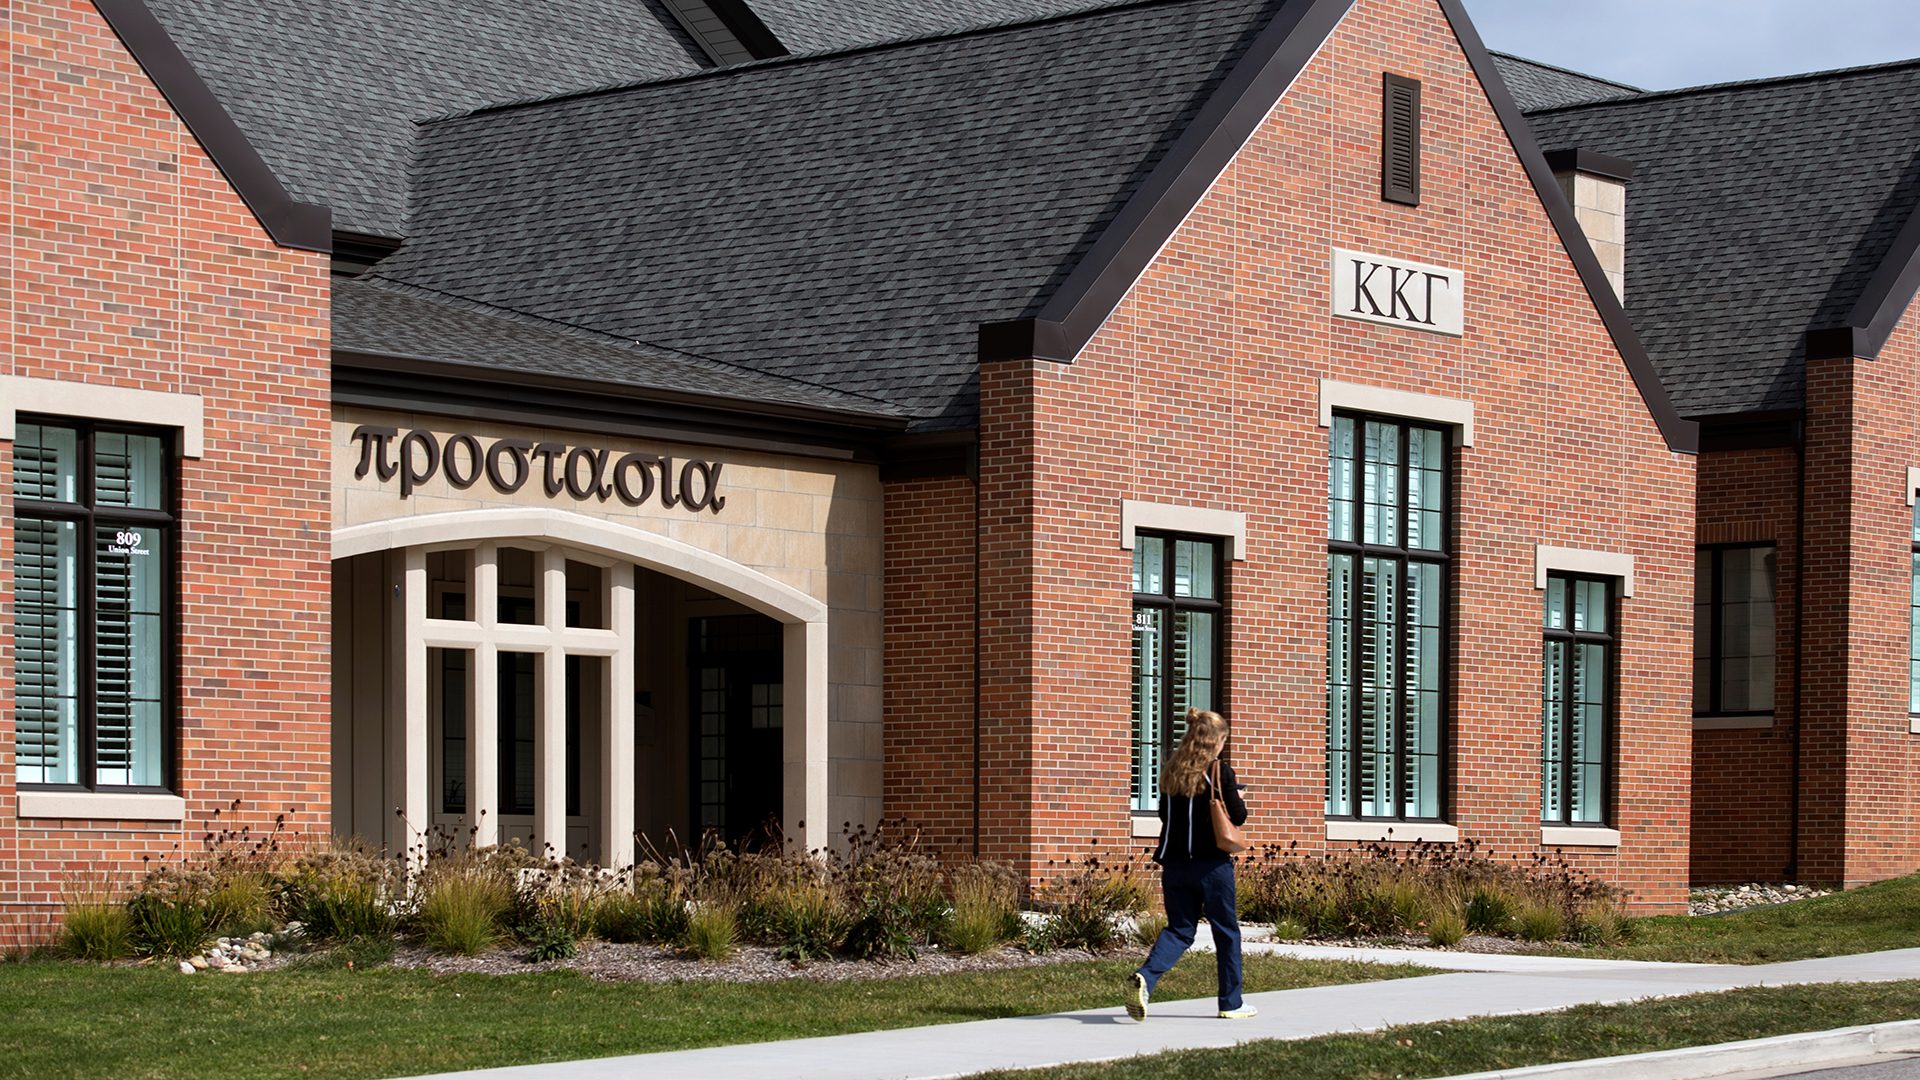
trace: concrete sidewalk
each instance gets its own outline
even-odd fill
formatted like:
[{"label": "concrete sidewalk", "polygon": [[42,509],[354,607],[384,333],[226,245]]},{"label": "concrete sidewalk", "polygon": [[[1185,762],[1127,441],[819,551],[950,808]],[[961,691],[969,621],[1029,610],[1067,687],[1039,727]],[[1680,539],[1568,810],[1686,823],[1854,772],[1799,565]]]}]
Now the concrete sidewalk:
[{"label": "concrete sidewalk", "polygon": [[1456,965],[1527,960],[1506,970],[1479,970],[1387,981],[1247,995],[1262,1013],[1249,1021],[1220,1021],[1211,998],[1154,1005],[1146,1023],[1131,1023],[1119,1006],[1120,986],[1112,1008],[1089,1011],[449,1074],[489,1080],[607,1080],[627,1077],[840,1080],[931,1080],[986,1071],[1107,1060],[1175,1050],[1221,1048],[1262,1039],[1294,1039],[1471,1018],[1552,1011],[1584,1004],[1608,1004],[1764,985],[1889,981],[1920,978],[1920,949],[1752,966],[1651,964],[1552,958],[1483,957],[1396,950],[1342,950],[1260,943],[1258,951],[1313,949],[1312,958],[1357,958],[1358,953],[1386,952],[1394,962],[1432,964],[1441,956]]}]

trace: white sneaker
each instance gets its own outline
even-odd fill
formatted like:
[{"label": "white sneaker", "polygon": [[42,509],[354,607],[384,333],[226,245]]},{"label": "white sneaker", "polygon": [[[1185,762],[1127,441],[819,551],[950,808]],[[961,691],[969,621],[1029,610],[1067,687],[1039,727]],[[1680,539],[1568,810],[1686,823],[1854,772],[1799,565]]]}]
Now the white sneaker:
[{"label": "white sneaker", "polygon": [[1143,1021],[1146,1016],[1149,997],[1148,989],[1143,976],[1136,971],[1128,977],[1125,1005],[1126,1013],[1135,1021]]},{"label": "white sneaker", "polygon": [[1236,1020],[1250,1018],[1258,1015],[1258,1009],[1250,1004],[1244,1004],[1240,1007],[1232,1010],[1221,1010],[1218,1014],[1219,1018]]}]

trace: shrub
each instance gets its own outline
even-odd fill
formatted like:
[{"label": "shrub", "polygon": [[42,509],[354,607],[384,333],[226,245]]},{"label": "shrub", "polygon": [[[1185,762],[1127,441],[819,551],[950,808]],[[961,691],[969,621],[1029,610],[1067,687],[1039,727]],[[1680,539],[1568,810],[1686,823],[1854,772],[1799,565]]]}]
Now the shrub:
[{"label": "shrub", "polygon": [[1051,914],[1047,927],[1051,943],[1060,947],[1080,947],[1095,953],[1109,948],[1115,943],[1114,916],[1134,913],[1148,906],[1148,892],[1139,870],[1131,857],[1119,862],[1103,862],[1097,855],[1067,863],[1067,870],[1051,878],[1042,889],[1043,900]]},{"label": "shrub", "polygon": [[570,959],[578,954],[578,939],[571,924],[565,920],[543,912],[522,928],[522,935],[529,948],[530,959],[536,962],[543,962]]},{"label": "shrub", "polygon": [[1306,937],[1308,933],[1307,927],[1299,921],[1289,918],[1282,918],[1273,923],[1275,938],[1282,941],[1295,941]]},{"label": "shrub", "polygon": [[1512,929],[1514,914],[1514,904],[1504,893],[1485,887],[1478,887],[1473,890],[1466,904],[1464,913],[1466,926],[1470,932],[1482,934],[1504,934]]},{"label": "shrub", "polygon": [[772,930],[777,942],[777,954],[782,958],[798,962],[831,958],[849,928],[836,892],[825,882],[815,881],[791,884],[775,894],[767,905]]},{"label": "shrub", "polygon": [[1467,929],[1464,917],[1456,911],[1446,910],[1434,914],[1428,919],[1426,931],[1429,943],[1439,948],[1450,948],[1459,944],[1466,935]]},{"label": "shrub", "polygon": [[1151,948],[1159,936],[1167,927],[1168,921],[1164,914],[1154,912],[1140,915],[1136,921],[1134,934],[1135,942],[1141,946]]},{"label": "shrub", "polygon": [[389,937],[395,930],[397,921],[392,908],[404,881],[401,862],[354,844],[339,844],[306,854],[295,863],[285,887],[285,903],[288,915],[304,924],[306,937],[317,942]]},{"label": "shrub", "polygon": [[465,853],[427,864],[419,885],[419,901],[415,919],[426,945],[435,951],[455,955],[474,955],[496,944],[503,934],[514,909],[515,896],[513,870],[483,853]]},{"label": "shrub", "polygon": [[962,954],[974,954],[994,948],[1019,932],[1018,908],[1019,882],[1012,869],[999,864],[980,863],[960,866],[951,873],[952,909],[942,939],[948,947]]},{"label": "shrub", "polygon": [[268,874],[257,870],[230,868],[215,871],[214,880],[206,899],[209,921],[217,933],[241,935],[274,929],[277,925],[274,891]]},{"label": "shrub", "polygon": [[724,960],[731,956],[736,946],[738,930],[736,910],[732,907],[721,903],[699,903],[688,913],[682,948],[690,955],[705,960]]},{"label": "shrub", "polygon": [[1589,905],[1575,916],[1571,930],[1574,939],[1589,945],[1609,946],[1619,944],[1630,934],[1631,920],[1621,913],[1616,905],[1606,900]]},{"label": "shrub", "polygon": [[514,893],[514,922],[529,941],[536,930],[549,933],[562,932],[575,942],[594,933],[602,900],[625,887],[625,877],[563,859],[549,862],[525,878]]},{"label": "shrub", "polygon": [[845,945],[848,952],[857,958],[871,960],[917,959],[918,927],[914,909],[902,899],[873,894],[860,903],[846,936]]},{"label": "shrub", "polygon": [[174,866],[148,873],[137,893],[126,903],[132,944],[141,954],[163,958],[186,958],[198,953],[214,935],[206,904],[207,883],[204,874],[189,873]]},{"label": "shrub", "polygon": [[70,958],[96,962],[110,962],[129,955],[134,947],[128,909],[103,879],[74,879],[69,885],[60,940],[61,951]]},{"label": "shrub", "polygon": [[1562,937],[1566,929],[1566,919],[1559,908],[1548,903],[1532,902],[1522,907],[1514,921],[1519,938],[1532,942],[1554,941]]}]

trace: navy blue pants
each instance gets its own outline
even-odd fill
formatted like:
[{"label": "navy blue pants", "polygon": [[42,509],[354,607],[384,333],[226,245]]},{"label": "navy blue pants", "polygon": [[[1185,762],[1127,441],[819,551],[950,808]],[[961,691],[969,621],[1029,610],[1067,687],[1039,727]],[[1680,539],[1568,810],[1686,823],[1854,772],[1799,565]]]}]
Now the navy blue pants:
[{"label": "navy blue pants", "polygon": [[1210,924],[1216,949],[1219,1010],[1238,1009],[1242,1004],[1241,936],[1236,914],[1236,888],[1233,862],[1227,858],[1216,860],[1172,860],[1162,867],[1164,905],[1169,923],[1156,940],[1145,963],[1139,970],[1150,992],[1194,942],[1199,918],[1204,914]]}]

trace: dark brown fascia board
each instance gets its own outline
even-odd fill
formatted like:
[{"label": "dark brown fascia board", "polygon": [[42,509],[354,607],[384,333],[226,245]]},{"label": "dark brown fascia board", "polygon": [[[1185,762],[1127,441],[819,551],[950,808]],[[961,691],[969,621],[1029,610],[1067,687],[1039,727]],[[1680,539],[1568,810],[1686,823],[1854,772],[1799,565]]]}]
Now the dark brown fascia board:
[{"label": "dark brown fascia board", "polygon": [[1802,413],[1798,410],[1759,410],[1759,411],[1699,416],[1691,418],[1700,426],[1700,453],[1775,448],[1787,448],[1799,445],[1803,434]]},{"label": "dark brown fascia board", "polygon": [[142,0],[93,0],[95,6],[276,244],[288,248],[326,253],[331,251],[331,216],[329,208],[295,201]]},{"label": "dark brown fascia board", "polygon": [[[981,325],[979,335],[980,360],[1038,359],[1069,363],[1093,336],[1343,18],[1353,0],[1308,0],[1281,10],[1158,166],[1035,317]],[[1439,1],[1577,271],[1671,451],[1697,453],[1698,429],[1675,410],[1651,361],[1592,252],[1555,177],[1459,0]]]},{"label": "dark brown fascia board", "polygon": [[1808,360],[1842,358],[1876,359],[1920,290],[1920,207],[1916,207],[1884,258],[1868,280],[1843,326],[1811,330],[1805,338]]},{"label": "dark brown fascia board", "polygon": [[1032,317],[980,326],[979,355],[983,361],[1033,358],[1070,363],[1112,313],[1157,254],[1237,154],[1348,11],[1355,0],[1303,0],[1283,6],[1138,189],[1039,311]]},{"label": "dark brown fascia board", "polygon": [[978,459],[978,434],[973,429],[914,433],[894,437],[883,444],[881,459],[881,480],[889,482],[928,479],[962,478],[977,479]]},{"label": "dark brown fascia board", "polygon": [[439,380],[456,380],[496,387],[537,389],[600,399],[614,398],[631,404],[640,402],[702,411],[712,415],[747,418],[757,425],[782,422],[868,439],[905,432],[911,421],[904,417],[821,408],[718,395],[637,387],[625,383],[503,369],[461,362],[337,349],[333,354],[334,367],[381,372],[429,389]]},{"label": "dark brown fascia board", "polygon": [[757,61],[790,55],[790,51],[743,0],[706,0],[708,6]]},{"label": "dark brown fascia board", "polygon": [[1544,155],[1549,167],[1554,173],[1581,172],[1625,182],[1631,181],[1635,167],[1633,163],[1625,159],[1580,148],[1547,151]]},{"label": "dark brown fascia board", "polygon": [[1537,144],[1521,110],[1505,86],[1492,59],[1459,0],[1438,0],[1572,262],[1642,397],[1671,451],[1693,455],[1699,451],[1699,425],[1682,417],[1672,403],[1651,360],[1597,260],[1549,164]]}]

